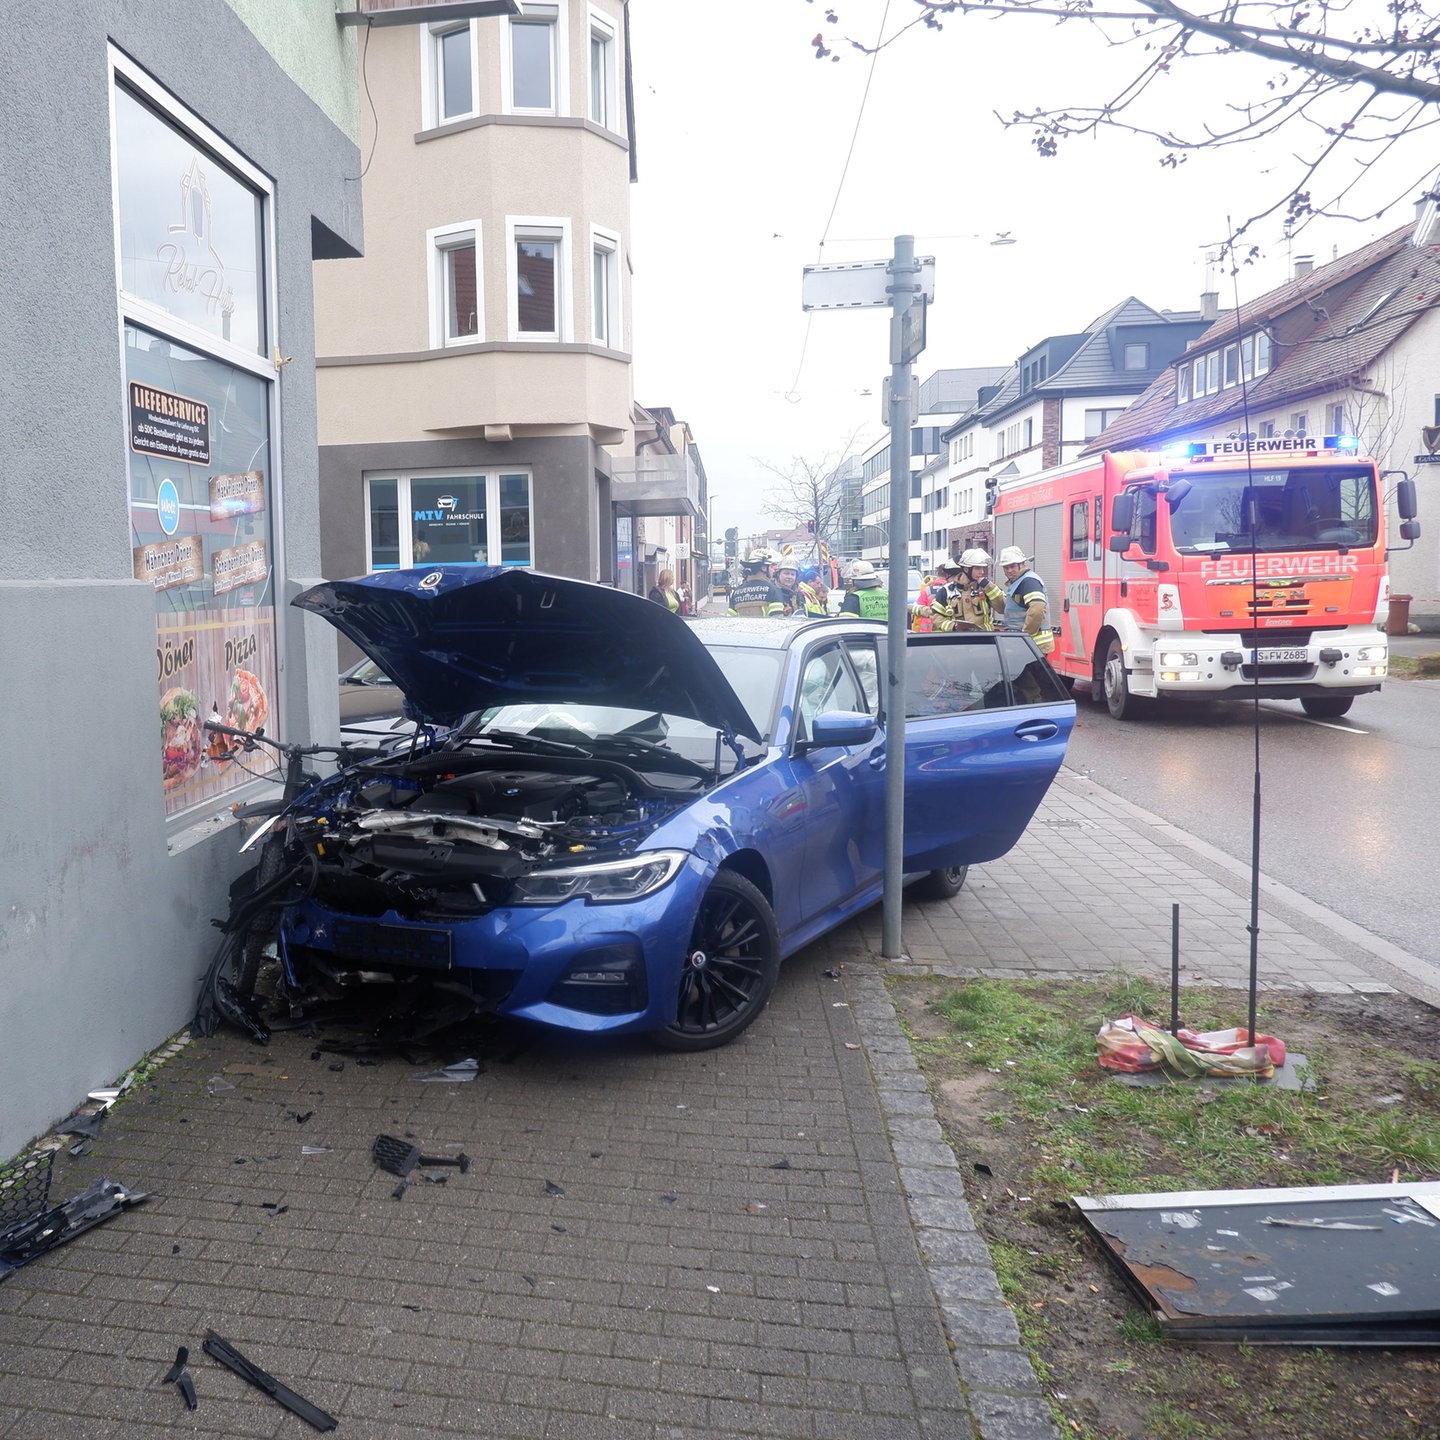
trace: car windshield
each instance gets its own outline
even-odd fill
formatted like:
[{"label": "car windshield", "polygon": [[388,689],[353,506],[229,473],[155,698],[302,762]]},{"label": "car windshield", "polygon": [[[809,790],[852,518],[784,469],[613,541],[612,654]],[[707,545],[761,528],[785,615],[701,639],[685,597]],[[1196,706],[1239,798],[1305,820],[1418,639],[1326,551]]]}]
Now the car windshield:
[{"label": "car windshield", "polygon": [[[628,745],[640,752],[653,745],[662,746],[699,763],[713,763],[717,730],[694,718],[645,709],[578,702],[534,702],[494,706],[474,714],[460,727],[456,737],[493,739],[501,743],[575,747],[588,753]],[[762,735],[767,732],[777,704],[776,691],[782,671],[782,656],[777,651],[716,646],[710,651]],[[738,738],[752,751],[753,742]]]},{"label": "car windshield", "polygon": [[1248,474],[1197,470],[1171,472],[1171,488],[1183,479],[1190,487],[1169,507],[1171,532],[1177,552],[1206,554],[1255,548],[1261,551],[1321,549],[1374,545],[1377,531],[1377,506],[1373,472],[1364,466],[1337,465],[1258,469]]}]

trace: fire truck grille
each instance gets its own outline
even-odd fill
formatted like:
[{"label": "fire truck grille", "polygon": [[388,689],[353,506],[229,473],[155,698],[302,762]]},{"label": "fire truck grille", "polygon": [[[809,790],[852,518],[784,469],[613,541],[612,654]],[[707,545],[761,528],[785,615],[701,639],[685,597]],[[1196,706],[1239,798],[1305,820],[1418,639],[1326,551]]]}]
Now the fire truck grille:
[{"label": "fire truck grille", "polygon": [[1244,665],[1240,667],[1240,675],[1247,681],[1254,681],[1257,677],[1261,682],[1289,680],[1312,680],[1316,673],[1316,666],[1304,663]]}]

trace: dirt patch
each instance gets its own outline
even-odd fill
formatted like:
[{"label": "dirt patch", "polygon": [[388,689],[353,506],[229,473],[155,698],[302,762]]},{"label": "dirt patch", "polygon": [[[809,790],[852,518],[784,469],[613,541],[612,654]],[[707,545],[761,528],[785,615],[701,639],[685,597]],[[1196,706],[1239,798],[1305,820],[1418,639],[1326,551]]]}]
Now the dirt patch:
[{"label": "dirt patch", "polygon": [[[1100,1251],[1062,1192],[1043,1193],[1035,1177],[1040,1133],[1008,1098],[993,1073],[921,1042],[951,1035],[950,1027],[930,1006],[957,984],[937,979],[897,984],[891,988],[900,1016],[914,1037],[941,1124],[959,1160],[975,1219],[1003,1270],[1010,1255],[1025,1278],[1024,1293],[1010,1297],[1043,1384],[1058,1407],[1063,1434],[1089,1440],[1229,1440],[1246,1435],[1272,1440],[1436,1440],[1440,1435],[1440,1350],[1188,1344],[1157,1335],[1146,1310]],[[1354,1108],[1435,1103],[1415,1082],[1414,1066],[1434,1068],[1440,1057],[1440,1012],[1402,995],[1265,996],[1260,1026],[1315,1062],[1319,1083]],[[1151,1190],[1187,1189],[1185,1177],[1158,1169]],[[1335,1183],[1384,1183],[1391,1174],[1355,1171]],[[1244,996],[1235,996],[1233,1014],[1246,1015]],[[1116,1084],[1096,1067],[1095,1085]],[[1143,1137],[1126,1135],[1116,1143],[1145,1144]],[[1295,1183],[1271,1177],[1258,1184]]]}]

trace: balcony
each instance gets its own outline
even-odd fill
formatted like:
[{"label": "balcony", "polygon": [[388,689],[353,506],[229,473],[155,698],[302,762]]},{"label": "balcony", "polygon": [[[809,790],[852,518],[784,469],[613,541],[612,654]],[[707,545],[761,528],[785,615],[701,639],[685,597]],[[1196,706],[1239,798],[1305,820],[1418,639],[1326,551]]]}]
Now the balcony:
[{"label": "balcony", "polygon": [[642,454],[632,457],[618,457],[612,462],[612,500],[634,516],[683,516],[703,522],[700,476],[689,455],[659,454]]}]

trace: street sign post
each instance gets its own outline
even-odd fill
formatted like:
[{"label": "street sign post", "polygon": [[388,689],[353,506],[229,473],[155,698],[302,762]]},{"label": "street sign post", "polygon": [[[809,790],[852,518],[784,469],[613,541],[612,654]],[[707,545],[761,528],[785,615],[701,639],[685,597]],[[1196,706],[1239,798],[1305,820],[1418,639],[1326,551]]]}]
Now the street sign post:
[{"label": "street sign post", "polygon": [[890,362],[885,419],[890,429],[889,527],[886,716],[885,822],[882,939],[883,958],[904,959],[902,930],[905,739],[905,675],[908,623],[907,594],[910,476],[910,428],[913,423],[911,365],[925,347],[927,305],[934,299],[934,257],[915,258],[913,236],[897,236],[892,260],[805,266],[802,285],[802,309],[815,310],[889,307],[891,311]]}]

